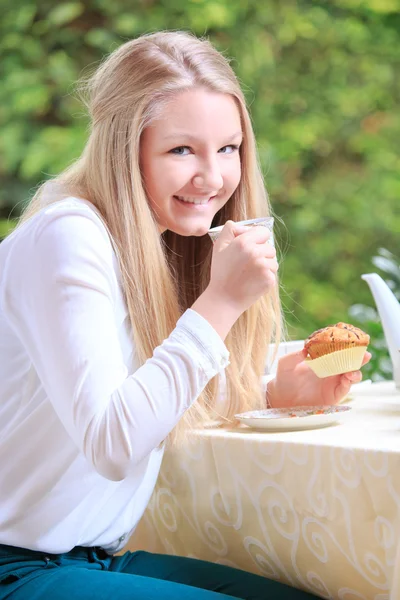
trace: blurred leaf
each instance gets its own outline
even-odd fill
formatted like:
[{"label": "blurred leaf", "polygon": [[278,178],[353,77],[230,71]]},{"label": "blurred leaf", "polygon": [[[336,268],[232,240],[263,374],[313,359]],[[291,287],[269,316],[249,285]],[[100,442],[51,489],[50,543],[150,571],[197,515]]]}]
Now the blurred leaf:
[{"label": "blurred leaf", "polygon": [[77,2],[70,2],[66,3],[60,4],[49,12],[47,18],[50,23],[54,25],[61,26],[66,24],[72,21],[78,17],[83,13],[85,7],[83,3]]},{"label": "blurred leaf", "polygon": [[108,30],[104,29],[94,28],[89,31],[86,35],[85,40],[89,45],[103,50],[109,52],[111,49],[112,44],[115,43],[115,38]]},{"label": "blurred leaf", "polygon": [[6,237],[12,231],[15,226],[15,222],[10,220],[0,219],[0,239],[2,239]]},{"label": "blurred leaf", "polygon": [[127,13],[120,15],[114,19],[113,23],[115,32],[121,35],[132,36],[136,34],[140,29],[140,21],[136,15]]},{"label": "blurred leaf", "polygon": [[[20,169],[21,177],[28,179],[32,178],[34,174],[40,173],[42,177],[45,175],[53,175],[59,172],[68,166],[72,160],[78,158],[83,148],[86,132],[86,128],[79,128],[71,129],[53,126],[45,129],[28,145]],[[66,156],[72,157],[66,161]]]}]

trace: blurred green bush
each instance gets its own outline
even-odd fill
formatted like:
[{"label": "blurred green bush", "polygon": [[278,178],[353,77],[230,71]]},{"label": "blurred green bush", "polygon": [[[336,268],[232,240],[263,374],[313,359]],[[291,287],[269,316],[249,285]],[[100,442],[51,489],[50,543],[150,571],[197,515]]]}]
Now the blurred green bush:
[{"label": "blurred green bush", "polygon": [[7,218],[16,216],[38,182],[66,167],[82,151],[87,131],[87,120],[73,93],[73,83],[107,53],[134,36],[159,29],[185,29],[210,38],[219,49],[232,58],[232,65],[245,89],[253,118],[265,179],[278,220],[276,235],[282,250],[281,262],[282,296],[291,338],[301,338],[320,326],[348,318],[349,307],[355,304],[373,304],[367,287],[359,277],[370,269],[370,262],[380,246],[397,253],[400,228],[400,162],[399,151],[400,125],[400,0],[285,0],[134,0],[88,0],[84,2],[24,0],[3,8],[0,23],[0,62],[2,70],[0,92],[0,237],[8,231]]}]

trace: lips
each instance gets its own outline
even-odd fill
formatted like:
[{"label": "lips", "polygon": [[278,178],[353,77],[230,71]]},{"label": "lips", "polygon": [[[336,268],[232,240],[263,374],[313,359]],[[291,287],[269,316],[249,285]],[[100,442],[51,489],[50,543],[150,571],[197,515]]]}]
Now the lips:
[{"label": "lips", "polygon": [[215,196],[214,194],[213,196],[201,197],[181,196],[175,195],[174,198],[182,202],[189,204],[201,205],[205,205],[209,203],[209,201],[216,197]]}]

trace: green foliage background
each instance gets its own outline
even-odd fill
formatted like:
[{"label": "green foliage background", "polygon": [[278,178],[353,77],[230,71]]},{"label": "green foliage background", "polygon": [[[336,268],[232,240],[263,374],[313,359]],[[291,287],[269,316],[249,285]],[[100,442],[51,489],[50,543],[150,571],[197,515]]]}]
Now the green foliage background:
[{"label": "green foliage background", "polygon": [[232,65],[244,87],[252,113],[265,178],[276,216],[283,220],[277,223],[277,238],[283,251],[281,273],[284,290],[282,296],[291,338],[301,338],[317,327],[348,318],[349,307],[356,303],[372,304],[372,297],[360,274],[371,271],[371,258],[381,246],[398,255],[400,224],[400,103],[400,0],[132,0],[88,0],[80,2],[44,0],[2,1],[0,25],[0,237],[5,235],[10,225],[8,217],[16,217],[35,186],[47,176],[59,172],[80,154],[86,139],[87,125],[83,110],[73,94],[73,83],[91,66],[123,42],[142,33],[162,29],[185,29],[207,37],[232,60]]}]

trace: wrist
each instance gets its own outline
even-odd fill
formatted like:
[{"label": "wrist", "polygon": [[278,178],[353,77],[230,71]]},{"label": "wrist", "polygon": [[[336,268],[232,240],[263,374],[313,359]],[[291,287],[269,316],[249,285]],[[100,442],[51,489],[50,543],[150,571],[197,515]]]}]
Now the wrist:
[{"label": "wrist", "polygon": [[266,392],[266,402],[267,408],[276,408],[276,400],[275,385],[276,381],[274,377],[267,383]]},{"label": "wrist", "polygon": [[224,341],[232,327],[243,311],[241,310],[233,304],[221,298],[221,295],[208,287],[199,297],[191,307],[195,311],[208,321]]}]

